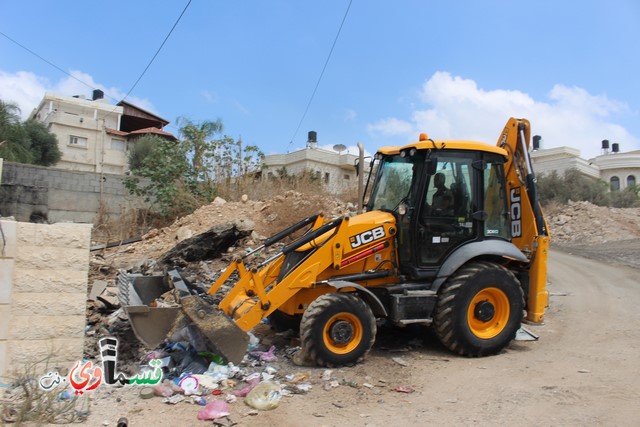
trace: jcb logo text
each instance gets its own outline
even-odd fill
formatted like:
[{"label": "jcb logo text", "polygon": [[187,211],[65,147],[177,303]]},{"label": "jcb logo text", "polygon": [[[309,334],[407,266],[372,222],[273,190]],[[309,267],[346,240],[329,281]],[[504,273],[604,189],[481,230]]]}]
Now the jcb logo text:
[{"label": "jcb logo text", "polygon": [[520,187],[511,189],[510,194],[511,210],[510,208],[511,220],[511,234],[513,238],[521,237],[522,233],[522,220],[521,222],[522,215],[521,200]]},{"label": "jcb logo text", "polygon": [[384,226],[380,226],[351,237],[350,238],[351,247],[354,249],[358,247],[371,242],[385,237]]}]

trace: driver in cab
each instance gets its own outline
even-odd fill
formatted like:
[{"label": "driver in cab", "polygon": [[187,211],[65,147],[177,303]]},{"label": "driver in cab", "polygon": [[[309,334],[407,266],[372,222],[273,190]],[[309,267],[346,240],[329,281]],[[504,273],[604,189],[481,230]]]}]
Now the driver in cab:
[{"label": "driver in cab", "polygon": [[432,197],[432,215],[443,216],[448,216],[453,215],[453,193],[446,187],[445,182],[446,179],[444,173],[437,173],[434,177],[434,184],[436,191]]}]

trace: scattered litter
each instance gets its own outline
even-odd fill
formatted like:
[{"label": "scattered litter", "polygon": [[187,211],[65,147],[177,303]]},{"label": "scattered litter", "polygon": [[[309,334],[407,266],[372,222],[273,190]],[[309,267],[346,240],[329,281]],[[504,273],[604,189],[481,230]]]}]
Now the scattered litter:
[{"label": "scattered litter", "polygon": [[369,383],[363,383],[362,386],[368,388],[373,389],[371,388],[375,388],[373,387],[375,386]]},{"label": "scattered litter", "polygon": [[312,384],[308,383],[299,383],[301,384],[296,384],[295,389],[303,393],[306,393],[312,389]]},{"label": "scattered litter", "polygon": [[250,380],[244,380],[249,384],[241,390],[233,391],[232,394],[238,397],[243,397],[247,396],[250,391],[255,387],[257,386],[260,381],[260,376],[249,379]]},{"label": "scattered litter", "polygon": [[196,377],[192,375],[189,375],[182,378],[178,383],[179,387],[183,390],[185,395],[189,395],[197,393],[199,385],[199,382]]},{"label": "scattered litter", "polygon": [[199,385],[204,388],[209,390],[218,391],[219,393],[218,386],[219,381],[217,381],[209,375],[205,374],[196,374],[190,376],[193,377],[197,380]]},{"label": "scattered litter", "polygon": [[251,351],[255,350],[259,344],[260,343],[259,339],[253,334],[254,333],[248,332],[249,338],[248,350]]},{"label": "scattered litter", "polygon": [[184,400],[185,399],[183,395],[179,394],[176,394],[169,397],[165,397],[167,398],[163,399],[163,403],[173,404],[174,405]]},{"label": "scattered litter", "polygon": [[192,396],[192,401],[193,403],[201,406],[205,406],[206,404],[207,403],[205,398],[201,396],[194,396],[196,395]]},{"label": "scattered litter", "polygon": [[275,408],[279,405],[281,398],[280,386],[274,383],[268,382],[262,382],[255,386],[247,395],[245,401],[246,404],[256,409],[263,410],[270,410]]},{"label": "scattered litter", "polygon": [[295,384],[306,381],[310,376],[310,372],[298,372],[294,374],[286,375],[285,377],[288,383]]},{"label": "scattered litter", "polygon": [[260,361],[269,363],[277,361],[277,357],[274,352],[276,348],[273,344],[268,351],[254,351],[248,352],[249,356]]},{"label": "scattered litter", "polygon": [[400,365],[404,367],[408,367],[409,366],[408,362],[407,362],[403,359],[399,357],[394,357],[390,359]]},{"label": "scattered litter", "polygon": [[140,398],[145,399],[149,399],[155,396],[155,391],[153,388],[149,387],[145,387],[141,389],[139,393]]},{"label": "scattered litter", "polygon": [[156,396],[163,397],[169,397],[173,395],[174,393],[173,389],[165,383],[163,382],[153,387],[154,393]]},{"label": "scattered litter", "polygon": [[413,387],[405,386],[396,386],[398,387],[394,388],[394,391],[404,393],[411,393],[415,392],[415,389],[411,388]]},{"label": "scattered litter", "polygon": [[332,377],[333,370],[327,369],[323,371],[321,378],[323,381],[327,381],[331,380],[331,375]]},{"label": "scattered litter", "polygon": [[341,385],[346,385],[353,388],[358,388],[358,384],[357,382],[352,380],[348,381],[346,379],[342,379]]},{"label": "scattered litter", "polygon": [[587,369],[581,369],[577,371],[579,372],[577,373],[591,373],[591,371]]},{"label": "scattered litter", "polygon": [[228,403],[224,401],[220,400],[215,400],[206,404],[205,408],[198,412],[197,418],[200,420],[213,420],[224,417],[230,415],[230,408]]}]

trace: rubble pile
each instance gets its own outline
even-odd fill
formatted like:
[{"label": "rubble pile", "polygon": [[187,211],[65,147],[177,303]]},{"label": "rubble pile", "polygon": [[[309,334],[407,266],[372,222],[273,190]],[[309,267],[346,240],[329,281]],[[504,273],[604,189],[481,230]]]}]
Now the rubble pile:
[{"label": "rubble pile", "polygon": [[566,205],[553,206],[545,210],[553,244],[593,244],[635,239],[640,239],[640,208],[614,208],[597,206],[586,201],[570,202]]},{"label": "rubble pile", "polygon": [[[292,191],[288,191],[267,201],[252,201],[244,197],[238,202],[229,202],[217,197],[211,204],[203,206],[190,215],[178,219],[168,227],[153,229],[143,236],[141,241],[126,245],[92,252],[90,276],[90,288],[97,283],[108,283],[94,291],[88,302],[85,347],[85,356],[90,358],[98,353],[98,340],[105,336],[113,336],[119,339],[121,350],[120,356],[127,371],[134,371],[144,349],[132,333],[125,315],[118,301],[117,275],[119,270],[147,275],[163,275],[169,268],[180,267],[182,275],[195,286],[206,291],[215,280],[219,273],[236,257],[259,245],[267,237],[307,216],[323,212],[329,218],[341,215],[354,215],[356,210],[353,205],[319,195],[308,195]],[[264,260],[280,249],[284,243],[277,243],[255,256],[256,260]]]}]

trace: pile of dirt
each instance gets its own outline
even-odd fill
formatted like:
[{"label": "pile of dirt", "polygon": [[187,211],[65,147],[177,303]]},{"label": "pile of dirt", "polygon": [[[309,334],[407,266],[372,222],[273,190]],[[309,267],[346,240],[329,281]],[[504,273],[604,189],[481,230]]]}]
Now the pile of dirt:
[{"label": "pile of dirt", "polygon": [[179,243],[187,239],[205,232],[218,225],[232,223],[241,229],[252,229],[251,238],[243,242],[248,247],[258,244],[263,239],[308,216],[321,213],[330,218],[336,216],[356,212],[352,204],[322,195],[309,195],[293,191],[289,191],[266,201],[253,201],[245,197],[239,202],[229,202],[217,197],[211,204],[203,206],[191,214],[178,219],[167,227],[152,230],[142,237],[142,241],[125,246],[119,247],[99,253],[93,260],[98,264],[106,264],[116,268],[130,268],[132,263],[156,260]]},{"label": "pile of dirt", "polygon": [[559,244],[594,244],[635,239],[640,239],[640,208],[626,208],[626,209],[597,206],[586,201],[575,202],[569,201],[568,205],[555,205],[545,210],[553,242]]},{"label": "pile of dirt", "polygon": [[586,258],[611,263],[624,265],[640,269],[640,208],[616,208],[597,206],[585,201],[577,202],[570,202],[566,205],[551,206],[545,211],[552,238],[551,248]]}]

